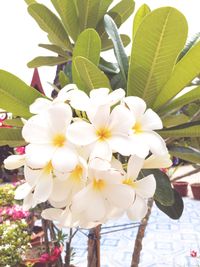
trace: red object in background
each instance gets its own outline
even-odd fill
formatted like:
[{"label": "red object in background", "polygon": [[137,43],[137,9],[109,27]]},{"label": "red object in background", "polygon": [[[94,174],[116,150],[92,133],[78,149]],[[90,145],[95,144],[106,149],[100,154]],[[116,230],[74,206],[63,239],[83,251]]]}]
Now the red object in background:
[{"label": "red object in background", "polygon": [[32,88],[33,87],[37,90],[43,94],[44,94],[44,92],[41,82],[38,70],[39,69],[35,68],[34,71],[31,83]]},{"label": "red object in background", "polygon": [[182,198],[183,197],[187,196],[188,192],[188,182],[178,181],[179,182],[174,182],[172,183],[174,188],[179,194]]},{"label": "red object in background", "polygon": [[192,183],[194,184],[190,184],[194,199],[200,200],[200,183]]},{"label": "red object in background", "polygon": [[193,250],[190,252],[190,256],[193,257],[197,257],[197,251]]}]

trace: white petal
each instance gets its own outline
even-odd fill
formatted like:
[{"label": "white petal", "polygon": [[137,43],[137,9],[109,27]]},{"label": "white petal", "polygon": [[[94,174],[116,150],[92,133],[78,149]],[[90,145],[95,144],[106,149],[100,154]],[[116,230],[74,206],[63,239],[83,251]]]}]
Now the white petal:
[{"label": "white petal", "polygon": [[146,169],[150,169],[163,168],[167,168],[171,166],[172,164],[172,162],[170,158],[170,154],[166,153],[168,154],[158,155],[152,155],[144,161],[144,165],[143,168]]},{"label": "white petal", "polygon": [[130,220],[137,221],[139,221],[144,218],[146,214],[148,209],[146,201],[142,198],[138,196],[136,196],[136,198],[133,204],[127,211],[127,214]]},{"label": "white petal", "polygon": [[33,199],[33,195],[34,194],[30,193],[24,198],[22,209],[23,207],[23,210],[29,210],[30,208],[34,208],[37,204]]},{"label": "white petal", "polygon": [[129,178],[136,179],[138,177],[139,173],[142,168],[144,163],[144,159],[139,157],[135,155],[136,156],[131,156],[129,159],[127,169],[127,177]]},{"label": "white petal", "polygon": [[125,136],[121,135],[115,135],[117,136],[113,136],[108,140],[108,144],[109,143],[111,147],[114,152],[118,152],[122,155],[125,156],[129,156],[131,154],[130,151],[130,145],[131,141],[129,137],[124,135]]},{"label": "white petal", "polygon": [[105,195],[109,202],[110,202],[115,206],[119,207],[120,208],[127,209],[133,203],[134,197],[134,190],[128,186],[121,184],[117,184],[113,185],[107,185],[107,187],[105,190]]},{"label": "white petal", "polygon": [[54,100],[55,103],[66,102],[64,101],[70,100],[71,94],[73,94],[73,92],[78,91],[79,91],[76,85],[74,84],[69,84],[67,85],[60,90],[57,96]]},{"label": "white petal", "polygon": [[110,112],[110,106],[108,105],[101,105],[103,106],[99,106],[96,113],[93,118],[91,122],[94,126],[96,130],[102,129],[103,128],[107,128],[109,120]]},{"label": "white petal", "polygon": [[60,202],[56,202],[52,200],[51,199],[50,197],[48,200],[52,207],[53,206],[55,208],[62,208],[66,207],[69,203],[68,204],[68,200],[64,200]]},{"label": "white petal", "polygon": [[88,185],[75,195],[73,198],[71,207],[72,213],[78,214],[82,212],[87,208],[89,201],[90,191],[92,190],[90,185]]},{"label": "white petal", "polygon": [[106,101],[109,93],[109,89],[107,88],[97,88],[99,89],[94,89],[90,91],[90,96],[92,103],[94,100],[96,104],[99,105],[106,104]]},{"label": "white petal", "polygon": [[93,149],[90,155],[90,160],[95,159],[93,158],[98,158],[103,159],[109,161],[111,160],[112,156],[112,150],[108,142],[104,141],[97,141],[94,145]]},{"label": "white petal", "polygon": [[32,190],[32,188],[28,183],[24,183],[24,184],[18,186],[16,190],[15,191],[15,199],[18,200],[23,199],[28,195],[29,195]]},{"label": "white petal", "polygon": [[143,141],[147,144],[148,144],[150,151],[154,154],[159,155],[163,155],[167,153],[168,152],[166,147],[166,143],[165,142],[160,135],[155,132],[151,131],[152,132],[144,132],[140,134],[143,139]]},{"label": "white petal", "polygon": [[42,112],[47,110],[48,109],[52,106],[52,101],[44,98],[37,98],[34,102],[34,103],[30,105],[30,109],[29,107],[31,113],[36,114],[38,114]]},{"label": "white petal", "polygon": [[77,165],[79,161],[78,156],[75,151],[66,147],[61,147],[56,150],[52,158],[52,164],[55,169],[56,170],[62,172],[68,172],[74,169],[76,165]]},{"label": "white petal", "polygon": [[146,109],[146,104],[143,99],[140,98],[135,96],[130,96],[125,98],[123,99],[125,100],[123,100],[129,108],[133,113],[134,114],[136,119],[139,119],[144,113]]},{"label": "white petal", "polygon": [[108,170],[111,166],[109,161],[101,158],[95,158],[91,160],[90,160],[89,164],[89,168],[91,168],[101,170]]},{"label": "white petal", "polygon": [[40,179],[38,183],[35,188],[34,194],[33,198],[41,202],[45,202],[49,197],[52,191],[53,187],[53,181],[52,174],[47,175],[43,174],[44,175],[40,176]]},{"label": "white petal", "polygon": [[111,161],[111,165],[112,167],[113,168],[120,171],[120,172],[124,172],[122,163],[113,156]]},{"label": "white petal", "polygon": [[142,129],[145,130],[155,130],[162,129],[163,127],[162,122],[159,116],[151,109],[147,109],[144,115],[142,116],[141,121]]},{"label": "white petal", "polygon": [[36,170],[38,169],[34,170],[25,165],[24,170],[24,175],[26,180],[31,187],[33,187],[38,183],[38,179],[39,180],[43,170],[42,169],[38,170]]},{"label": "white petal", "polygon": [[[99,221],[105,216],[106,210],[104,202],[104,200],[100,194],[98,193],[96,193],[90,192],[89,198],[89,202],[87,202],[87,209],[85,210],[85,214],[88,220],[91,221]],[[92,206],[91,204],[92,202]]]},{"label": "white petal", "polygon": [[131,128],[135,121],[135,118],[127,108],[121,105],[117,105],[112,111],[110,117],[109,128],[111,129],[112,133],[118,133],[128,135],[129,132]]},{"label": "white petal", "polygon": [[74,90],[70,97],[70,104],[74,109],[82,111],[86,111],[88,107],[89,103],[89,98],[86,93],[80,90]]},{"label": "white petal", "polygon": [[60,209],[50,208],[49,208],[44,210],[43,210],[41,214],[42,217],[46,220],[59,221],[62,213],[64,211]]},{"label": "white petal", "polygon": [[69,126],[67,132],[67,136],[70,141],[71,142],[77,145],[88,145],[92,143],[98,139],[97,134],[96,136],[95,128],[90,124],[86,122],[82,121],[78,121],[76,122],[75,122]]},{"label": "white petal", "polygon": [[22,167],[25,163],[25,155],[11,155],[5,159],[4,162],[4,167],[9,170],[16,169]]},{"label": "white petal", "polygon": [[122,89],[117,89],[115,90],[109,94],[109,97],[108,95],[110,105],[114,105],[121,100],[122,100],[122,97],[123,99],[125,95],[125,91]]},{"label": "white petal", "polygon": [[29,144],[26,148],[26,161],[28,166],[32,168],[42,168],[47,165],[52,158],[54,153],[55,153],[56,148],[50,145],[46,144],[36,145],[38,144]]},{"label": "white petal", "polygon": [[135,188],[136,194],[142,197],[143,198],[148,198],[153,197],[154,194],[156,189],[156,181],[153,175],[148,175],[142,179],[135,182]]},{"label": "white petal", "polygon": [[68,180],[64,181],[62,181],[56,178],[54,178],[53,181],[53,188],[50,197],[51,201],[57,202],[61,202],[68,199],[69,203],[71,199],[68,198],[71,198],[70,191],[72,190],[71,185]]},{"label": "white petal", "polygon": [[148,143],[144,141],[146,140],[144,139],[142,134],[135,134],[131,136],[130,137],[131,141],[130,148],[130,154],[132,155],[136,155],[141,158],[145,158],[149,153],[149,148],[150,150]]}]

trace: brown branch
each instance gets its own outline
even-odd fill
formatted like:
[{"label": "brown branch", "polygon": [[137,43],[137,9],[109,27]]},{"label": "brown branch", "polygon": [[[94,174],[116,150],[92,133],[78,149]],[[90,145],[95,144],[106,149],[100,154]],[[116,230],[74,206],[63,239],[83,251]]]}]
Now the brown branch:
[{"label": "brown branch", "polygon": [[139,227],[138,230],[135,242],[134,250],[132,256],[131,267],[138,267],[140,259],[140,255],[142,250],[142,242],[145,232],[148,222],[151,212],[151,211],[153,204],[153,199],[149,199],[148,204],[148,211],[145,217],[143,218]]},{"label": "brown branch", "polygon": [[101,225],[99,225],[96,227],[91,229],[89,233],[88,240],[88,267],[100,267],[100,237]]},{"label": "brown branch", "polygon": [[200,168],[198,168],[194,170],[182,175],[178,176],[171,180],[171,182],[173,182],[185,177],[190,176],[192,175],[200,172]]}]

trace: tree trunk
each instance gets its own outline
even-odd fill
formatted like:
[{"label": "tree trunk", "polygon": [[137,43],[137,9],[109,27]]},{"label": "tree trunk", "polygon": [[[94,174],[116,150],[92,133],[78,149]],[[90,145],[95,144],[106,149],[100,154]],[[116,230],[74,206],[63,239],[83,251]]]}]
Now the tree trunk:
[{"label": "tree trunk", "polygon": [[90,230],[88,238],[88,267],[100,267],[100,235],[101,225],[98,225],[98,226]]},{"label": "tree trunk", "polygon": [[138,229],[138,230],[135,242],[134,250],[132,256],[131,267],[138,267],[140,259],[140,255],[142,250],[142,241],[144,237],[145,232],[148,222],[151,212],[151,211],[153,204],[153,199],[150,199],[148,202],[148,211],[145,217],[142,219],[141,224]]}]

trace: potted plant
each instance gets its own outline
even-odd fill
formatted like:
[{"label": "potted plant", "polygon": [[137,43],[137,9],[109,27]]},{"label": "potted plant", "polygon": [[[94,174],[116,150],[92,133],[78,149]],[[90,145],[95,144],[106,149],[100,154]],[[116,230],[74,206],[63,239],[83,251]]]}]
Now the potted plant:
[{"label": "potted plant", "polygon": [[192,192],[194,199],[200,200],[200,183],[194,183],[190,184]]},{"label": "potted plant", "polygon": [[179,194],[179,195],[183,197],[187,196],[188,192],[188,182],[182,181],[177,181],[172,183],[174,188]]}]

